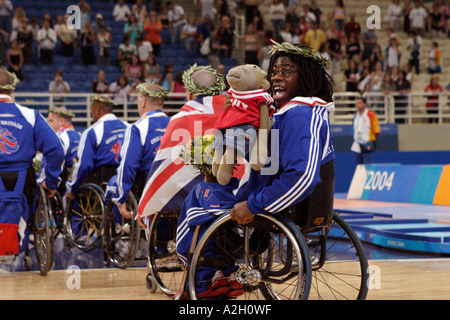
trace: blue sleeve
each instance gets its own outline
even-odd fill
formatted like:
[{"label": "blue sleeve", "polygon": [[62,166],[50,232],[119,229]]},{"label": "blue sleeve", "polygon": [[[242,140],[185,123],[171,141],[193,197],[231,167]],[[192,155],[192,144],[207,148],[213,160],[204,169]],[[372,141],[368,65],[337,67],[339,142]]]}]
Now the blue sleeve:
[{"label": "blue sleeve", "polygon": [[137,172],[141,165],[143,147],[141,143],[140,133],[136,126],[131,126],[126,129],[124,142],[122,146],[120,154],[121,160],[120,164],[117,170],[117,178],[116,182],[117,186],[117,192],[113,200],[123,204],[127,199],[127,194],[131,189],[135,181]]},{"label": "blue sleeve", "polygon": [[95,163],[96,145],[96,139],[95,134],[93,130],[88,130],[83,133],[80,142],[78,152],[78,157],[79,161],[75,164],[71,180],[67,182],[66,186],[68,191],[75,192],[78,188],[82,182],[88,175],[88,174],[94,170]]},{"label": "blue sleeve", "polygon": [[279,146],[278,150],[280,157],[279,162],[280,168],[277,175],[273,178],[272,182],[257,192],[250,194],[247,203],[248,209],[254,214],[267,212],[274,213],[281,211],[286,208],[303,200],[312,193],[316,184],[321,181],[319,174],[324,146],[321,137],[321,132],[326,131],[327,124],[324,120],[323,115],[323,109],[313,108],[295,108],[283,116],[279,129]]},{"label": "blue sleeve", "polygon": [[37,110],[36,113],[36,123],[34,127],[34,132],[36,149],[42,153],[46,160],[45,173],[45,182],[50,189],[56,189],[60,181],[59,175],[60,176],[64,162],[64,152],[63,147],[59,138],[55,132]]}]

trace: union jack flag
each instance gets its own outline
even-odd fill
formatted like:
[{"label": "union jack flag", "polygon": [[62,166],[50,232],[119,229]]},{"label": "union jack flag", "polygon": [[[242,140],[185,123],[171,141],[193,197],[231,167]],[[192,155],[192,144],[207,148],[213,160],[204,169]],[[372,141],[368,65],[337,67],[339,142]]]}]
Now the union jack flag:
[{"label": "union jack flag", "polygon": [[172,117],[169,123],[156,156],[140,201],[138,213],[143,217],[151,215],[157,212],[167,212],[180,210],[185,199],[194,186],[203,179],[203,175],[191,166],[186,166],[179,157],[180,152],[184,146],[190,144],[191,138],[215,133],[214,126],[225,105],[226,99],[226,95],[218,95],[216,96],[200,96],[187,103],[181,108],[179,113]]}]

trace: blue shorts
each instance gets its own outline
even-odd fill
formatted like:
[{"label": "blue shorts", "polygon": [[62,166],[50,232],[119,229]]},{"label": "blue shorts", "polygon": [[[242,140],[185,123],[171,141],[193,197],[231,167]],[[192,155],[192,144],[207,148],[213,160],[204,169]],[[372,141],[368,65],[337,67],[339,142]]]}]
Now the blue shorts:
[{"label": "blue shorts", "polygon": [[257,130],[255,126],[250,124],[245,124],[243,125],[235,126],[217,131],[215,137],[213,146],[214,150],[218,150],[222,149],[222,153],[226,152],[225,151],[226,147],[230,147],[236,149],[238,157],[242,157],[249,161],[250,152],[253,147],[256,143],[257,139]]}]

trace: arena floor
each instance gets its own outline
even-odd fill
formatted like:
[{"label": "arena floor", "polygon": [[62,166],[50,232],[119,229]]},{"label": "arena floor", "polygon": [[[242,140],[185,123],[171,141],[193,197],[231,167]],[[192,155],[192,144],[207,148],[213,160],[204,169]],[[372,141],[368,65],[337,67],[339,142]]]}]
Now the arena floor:
[{"label": "arena floor", "polygon": [[[17,263],[12,266],[0,265],[0,300],[169,300],[163,293],[149,293],[146,288],[145,278],[147,273],[145,265],[145,260],[137,261],[134,266],[125,270],[103,266],[101,259],[101,250],[97,249],[90,253],[86,253],[73,249],[69,251],[64,249],[61,243],[57,241],[55,251],[55,264],[53,270],[49,272],[47,276],[41,276],[38,271],[33,270],[26,272],[21,264]],[[365,243],[366,251],[370,265],[377,274],[378,280],[373,286],[367,296],[367,300],[450,300],[450,256],[433,254],[408,252],[389,249]],[[437,219],[444,223],[450,223],[450,208],[441,206],[435,208],[431,206],[426,210],[419,210],[421,205],[389,203],[369,201],[356,201],[337,198],[335,202],[335,208],[344,209],[355,209],[369,211],[373,208],[383,212],[393,208],[401,217],[422,216],[431,215],[433,219]],[[68,266],[76,265],[80,270],[80,275],[79,287],[73,288],[70,284],[71,271],[68,271]]]}]

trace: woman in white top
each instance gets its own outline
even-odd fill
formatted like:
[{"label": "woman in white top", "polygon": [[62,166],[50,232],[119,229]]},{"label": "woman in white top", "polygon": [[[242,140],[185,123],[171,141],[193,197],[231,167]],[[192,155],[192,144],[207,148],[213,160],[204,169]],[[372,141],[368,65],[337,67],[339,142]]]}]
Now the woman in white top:
[{"label": "woman in white top", "polygon": [[286,13],[284,3],[279,0],[274,0],[272,4],[270,6],[269,11],[270,17],[274,31],[274,35],[276,39],[280,34],[280,32],[284,23]]}]

